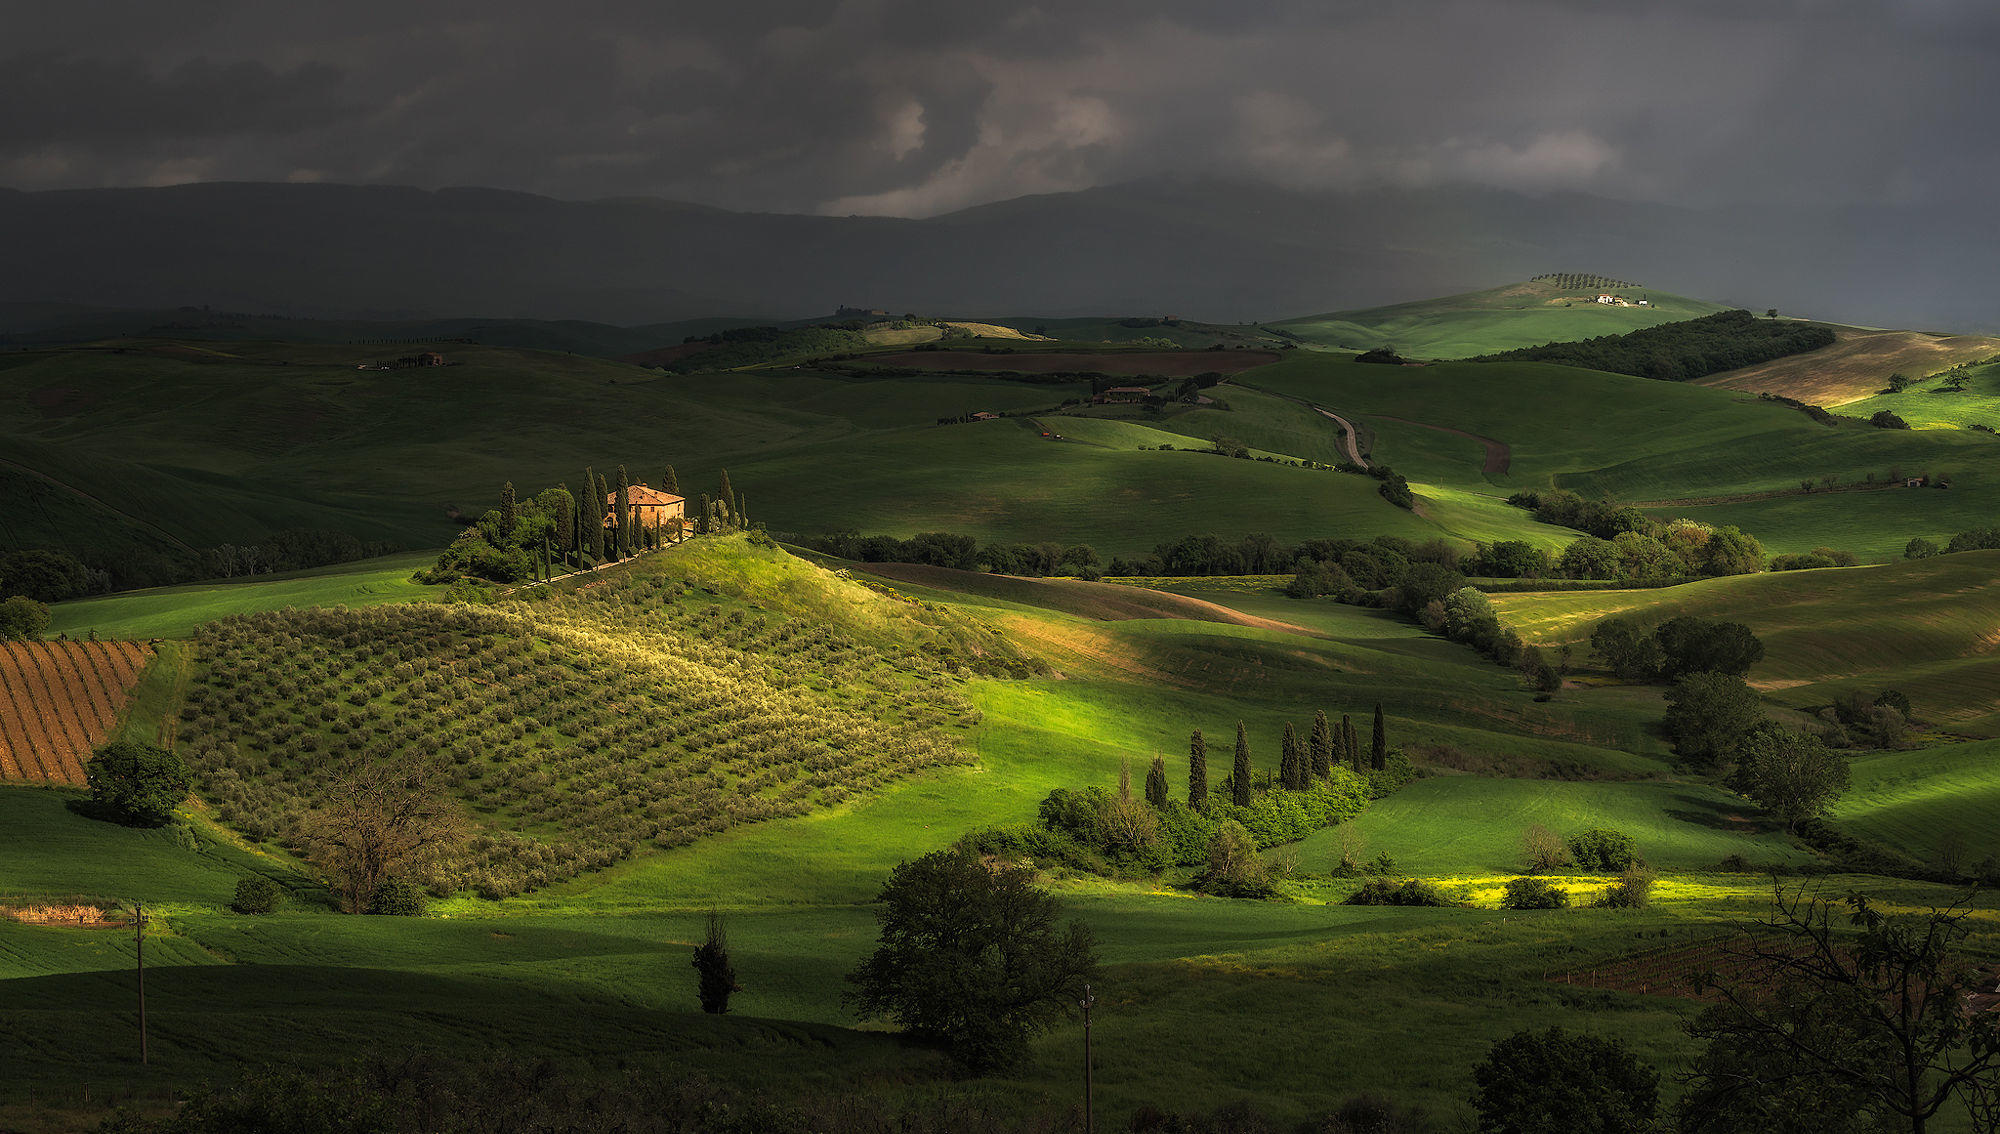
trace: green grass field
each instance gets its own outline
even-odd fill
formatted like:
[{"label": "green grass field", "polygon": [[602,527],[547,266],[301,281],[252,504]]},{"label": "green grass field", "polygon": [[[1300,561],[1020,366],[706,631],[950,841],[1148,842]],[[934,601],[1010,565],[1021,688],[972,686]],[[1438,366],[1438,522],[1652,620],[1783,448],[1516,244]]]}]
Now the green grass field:
[{"label": "green grass field", "polygon": [[136,639],[185,636],[196,626],[226,615],[298,607],[341,606],[356,607],[415,600],[443,589],[412,582],[413,573],[436,562],[435,552],[418,552],[280,575],[118,593],[56,604],[51,609],[50,635],[65,634],[78,639],[94,631],[99,637]]},{"label": "green grass field", "polygon": [[1938,863],[1947,847],[1953,849],[1963,864],[1973,864],[1995,853],[1992,818],[2000,806],[2000,744],[1988,741],[1941,746],[1917,751],[1876,753],[1854,761],[1852,791],[1833,811],[1834,820],[1855,833],[1903,851],[1926,863]]},{"label": "green grass field", "polygon": [[[1385,346],[1411,358],[1463,358],[1558,341],[1570,341],[1623,333],[1661,323],[1695,318],[1725,309],[1718,305],[1649,288],[1600,288],[1564,289],[1547,282],[1524,282],[1475,292],[1390,306],[1289,319],[1268,325],[1321,348],[1357,352]],[[1622,307],[1595,303],[1596,295],[1606,291],[1649,305]]]},{"label": "green grass field", "polygon": [[1531,643],[1584,645],[1594,624],[1613,615],[1630,615],[1647,624],[1683,614],[1745,622],[1761,637],[1767,654],[1749,675],[1782,704],[1826,705],[1841,691],[1894,687],[1910,695],[1918,717],[1986,736],[2000,731],[2000,710],[1991,694],[2000,684],[2000,660],[1993,655],[1995,626],[2000,624],[2000,594],[1991,584],[2000,563],[2000,552],[1973,552],[1883,566],[1779,573],[1706,580],[1664,590],[1514,594],[1492,596],[1501,617]]}]

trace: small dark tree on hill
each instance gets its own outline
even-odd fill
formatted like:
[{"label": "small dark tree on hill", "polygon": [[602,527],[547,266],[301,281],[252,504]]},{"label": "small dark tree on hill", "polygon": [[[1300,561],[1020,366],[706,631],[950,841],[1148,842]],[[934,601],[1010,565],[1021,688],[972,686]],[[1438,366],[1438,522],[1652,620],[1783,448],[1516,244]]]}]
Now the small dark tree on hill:
[{"label": "small dark tree on hill", "polygon": [[1641,628],[1637,623],[1625,618],[1610,618],[1600,622],[1593,630],[1590,638],[1592,651],[1602,665],[1624,681],[1651,681],[1658,677],[1662,661],[1659,645],[1653,634]]},{"label": "small dark tree on hill", "polygon": [[464,814],[447,790],[445,777],[435,767],[415,762],[372,761],[355,765],[329,784],[322,794],[322,807],[307,818],[304,832],[311,859],[324,871],[344,912],[368,912],[385,880],[395,876],[408,878],[423,872],[462,838]]},{"label": "small dark tree on hill", "polygon": [[504,483],[501,494],[500,525],[502,536],[512,539],[517,523],[517,499],[513,484],[509,481]]},{"label": "small dark tree on hill", "polygon": [[1376,771],[1386,770],[1386,756],[1387,752],[1385,720],[1382,705],[1378,702],[1374,708],[1373,730],[1370,754],[1370,767]]},{"label": "small dark tree on hill", "polygon": [[1639,1061],[1621,1041],[1567,1032],[1557,1026],[1541,1033],[1521,1031],[1495,1044],[1484,1061],[1473,1068],[1476,1089],[1472,1100],[1481,1134],[1645,1134],[1655,1129],[1659,1077],[1656,1071]]},{"label": "small dark tree on hill", "polygon": [[1316,711],[1309,738],[1310,766],[1311,775],[1318,779],[1329,779],[1334,763],[1334,757],[1331,725],[1324,711]]},{"label": "small dark tree on hill", "polygon": [[1168,797],[1167,775],[1163,757],[1156,755],[1148,771],[1145,786],[1145,795],[1147,802],[1156,808],[1165,808]]},{"label": "small dark tree on hill", "polygon": [[1248,807],[1252,802],[1251,762],[1250,749],[1244,722],[1238,721],[1234,761],[1232,772],[1232,800],[1237,807]]},{"label": "small dark tree on hill", "polygon": [[1849,763],[1817,738],[1767,723],[1752,730],[1742,742],[1738,767],[1729,785],[1787,824],[1787,830],[1795,832],[1802,821],[1820,815],[1846,791],[1850,780]]},{"label": "small dark tree on hill", "polygon": [[1358,739],[1358,733],[1349,715],[1343,714],[1341,722],[1341,747],[1352,770],[1359,774],[1364,771],[1362,755]]},{"label": "small dark tree on hill", "polygon": [[1689,616],[1678,616],[1662,623],[1653,631],[1662,657],[1661,673],[1670,680],[1697,673],[1745,674],[1764,654],[1764,646],[1748,626],[1738,623],[1706,620]]},{"label": "small dark tree on hill", "polygon": [[679,495],[679,489],[676,470],[670,463],[665,469],[665,473],[661,487],[664,492],[675,495]]},{"label": "small dark tree on hill", "polygon": [[740,990],[730,958],[724,922],[720,914],[712,912],[707,916],[705,942],[694,951],[693,966],[698,975],[698,997],[703,1011],[710,1014],[726,1014],[731,994]]},{"label": "small dark tree on hill", "polygon": [[625,469],[622,465],[618,467],[615,497],[616,532],[616,554],[619,559],[629,558],[635,549],[629,486]]},{"label": "small dark tree on hill", "polygon": [[49,608],[43,603],[24,595],[17,595],[0,602],[0,641],[38,641],[44,636],[50,623]]},{"label": "small dark tree on hill", "polygon": [[1199,812],[1206,806],[1208,795],[1208,777],[1205,740],[1201,731],[1197,728],[1191,733],[1189,747],[1188,807]]},{"label": "small dark tree on hill", "polygon": [[175,809],[185,800],[193,784],[193,776],[178,754],[138,741],[120,739],[100,748],[84,766],[93,804],[110,820],[127,826],[160,827],[171,820]]},{"label": "small dark tree on hill", "polygon": [[720,482],[717,506],[723,521],[727,524],[732,524],[736,521],[737,507],[737,500],[726,469],[720,472]]},{"label": "small dark tree on hill", "polygon": [[955,1060],[977,1073],[1018,1063],[1033,1035],[1049,1027],[1075,1004],[1097,966],[1093,936],[1080,922],[1058,927],[1059,908],[1052,897],[1035,886],[1033,868],[1003,864],[990,866],[973,852],[963,848],[940,851],[897,866],[879,897],[880,944],[847,979],[855,986],[849,1001],[865,1016],[888,1016],[917,1037],[942,1042]]}]

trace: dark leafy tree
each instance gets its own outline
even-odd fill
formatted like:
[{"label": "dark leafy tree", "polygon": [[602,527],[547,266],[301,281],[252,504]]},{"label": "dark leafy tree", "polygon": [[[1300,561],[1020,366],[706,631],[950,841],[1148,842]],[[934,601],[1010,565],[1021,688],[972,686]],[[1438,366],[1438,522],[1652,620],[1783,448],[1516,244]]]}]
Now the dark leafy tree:
[{"label": "dark leafy tree", "polygon": [[1763,645],[1749,627],[1739,623],[1706,620],[1690,616],[1678,616],[1662,623],[1653,631],[1662,657],[1661,671],[1670,680],[1697,673],[1745,674],[1764,655]]},{"label": "dark leafy tree", "polygon": [[[1873,1130],[1866,1117],[1886,1127],[1924,1134],[1940,1113],[1957,1104],[1977,1131],[2000,1087],[2000,1013],[1967,1011],[1967,1000],[1983,976],[1958,952],[1968,932],[1965,908],[1932,909],[1920,915],[1887,916],[1858,892],[1844,898],[1845,915],[1814,891],[1779,888],[1770,915],[1731,946],[1730,978],[1714,977],[1707,983],[1723,1001],[1697,1018],[1689,1032],[1709,1045],[1697,1062],[1681,1110],[1683,1129],[1702,1133],[1755,1129],[1814,1131]],[[1800,1125],[1811,1114],[1826,1114],[1829,1125]],[[1784,1113],[1794,1103],[1803,1104],[1803,1114]]]},{"label": "dark leafy tree", "polygon": [[697,993],[703,1011],[710,1014],[726,1014],[732,994],[740,990],[731,961],[724,922],[720,914],[712,912],[707,916],[705,942],[695,950],[692,964],[697,973]]},{"label": "dark leafy tree", "polygon": [[1480,1134],[1650,1134],[1658,1104],[1658,1073],[1638,1060],[1622,1042],[1553,1028],[1543,1032],[1522,1031],[1496,1043],[1473,1072],[1476,1088],[1472,1099]]},{"label": "dark leafy tree", "polygon": [[99,748],[84,768],[93,803],[110,820],[129,826],[160,827],[171,820],[175,809],[187,798],[194,776],[178,754],[139,741],[120,739]]},{"label": "dark leafy tree", "polygon": [[1201,731],[1196,728],[1190,735],[1189,750],[1188,806],[1198,812],[1205,808],[1208,796],[1208,775],[1205,740]]},{"label": "dark leafy tree", "polygon": [[1594,628],[1590,639],[1592,651],[1602,665],[1624,681],[1651,681],[1658,677],[1662,662],[1659,646],[1654,635],[1627,618],[1610,618],[1601,622]]},{"label": "dark leafy tree", "polygon": [[1767,723],[1752,729],[1741,745],[1738,768],[1731,780],[1731,786],[1774,816],[1785,821],[1788,831],[1796,831],[1801,821],[1821,815],[1847,790],[1850,780],[1849,762],[1812,736]]},{"label": "dark leafy tree", "polygon": [[43,638],[50,624],[49,608],[43,603],[24,595],[17,595],[0,602],[0,641],[34,641]]},{"label": "dark leafy tree", "polygon": [[1739,675],[1708,672],[1683,677],[1667,695],[1668,708],[1663,724],[1677,755],[1690,764],[1714,770],[1728,762],[1749,732],[1765,720],[1759,697]]},{"label": "dark leafy tree", "polygon": [[918,1037],[943,1043],[954,1059],[976,1073],[1016,1064],[1025,1054],[1028,1040],[1068,1012],[1097,968],[1094,941],[1088,929],[1076,921],[1058,927],[1059,907],[1052,897],[1035,886],[1033,869],[1004,864],[990,866],[969,849],[950,849],[897,866],[879,897],[880,944],[847,979],[855,986],[850,1001],[865,1016],[887,1016]]},{"label": "dark leafy tree", "polygon": [[670,464],[666,466],[665,473],[661,487],[667,493],[679,496],[679,490],[676,469]]},{"label": "dark leafy tree", "polygon": [[720,473],[720,484],[717,505],[725,523],[735,524],[737,509],[737,500],[726,469]]},{"label": "dark leafy tree", "polygon": [[635,550],[635,543],[629,485],[625,469],[622,465],[617,468],[614,511],[616,522],[616,554],[619,559],[629,558]]},{"label": "dark leafy tree", "polygon": [[1232,802],[1239,807],[1248,807],[1252,800],[1252,775],[1250,749],[1245,724],[1239,720],[1237,728],[1234,761],[1231,778]]},{"label": "dark leafy tree", "polygon": [[513,537],[518,522],[516,493],[513,484],[509,481],[504,483],[501,493],[500,518],[501,535],[510,539]]}]

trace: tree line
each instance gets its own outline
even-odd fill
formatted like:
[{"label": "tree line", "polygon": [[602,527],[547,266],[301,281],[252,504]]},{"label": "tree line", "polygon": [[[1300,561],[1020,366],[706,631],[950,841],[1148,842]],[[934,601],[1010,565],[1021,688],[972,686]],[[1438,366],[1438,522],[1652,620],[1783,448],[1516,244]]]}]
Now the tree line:
[{"label": "tree line", "polygon": [[1824,326],[1756,319],[1749,311],[1740,309],[1582,341],[1558,342],[1482,356],[1474,361],[1526,361],[1549,362],[1666,381],[1687,381],[1825,347],[1835,342],[1834,332]]}]

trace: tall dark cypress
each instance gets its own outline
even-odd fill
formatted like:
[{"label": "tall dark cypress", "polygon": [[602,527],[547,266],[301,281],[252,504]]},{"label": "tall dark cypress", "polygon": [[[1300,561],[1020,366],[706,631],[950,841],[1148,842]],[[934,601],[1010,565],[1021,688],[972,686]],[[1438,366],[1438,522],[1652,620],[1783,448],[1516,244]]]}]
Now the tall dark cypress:
[{"label": "tall dark cypress", "polygon": [[589,554],[593,567],[605,560],[604,524],[607,508],[606,498],[603,492],[601,479],[594,473],[594,469],[587,468],[583,496],[589,508],[580,515],[579,520],[584,526],[585,549]]},{"label": "tall dark cypress", "polygon": [[617,470],[615,501],[617,555],[621,559],[630,557],[635,549],[634,533],[632,524],[629,485],[625,468],[621,465]]},{"label": "tall dark cypress", "polygon": [[1352,769],[1358,773],[1364,771],[1364,764],[1358,741],[1358,734],[1349,715],[1343,714],[1341,726],[1343,741],[1343,749]]},{"label": "tall dark cypress", "polygon": [[1248,807],[1252,799],[1252,779],[1250,749],[1244,722],[1238,721],[1234,762],[1231,780],[1233,802],[1240,807]]},{"label": "tall dark cypress", "polygon": [[736,517],[736,498],[726,469],[722,469],[720,476],[718,506],[722,513],[722,518],[725,524],[734,524]]},{"label": "tall dark cypress", "polygon": [[554,525],[554,537],[563,562],[566,566],[570,553],[575,550],[577,530],[576,523],[576,499],[564,481],[558,486],[557,513]]},{"label": "tall dark cypress", "polygon": [[676,471],[672,465],[667,465],[662,486],[662,490],[670,494],[679,495],[679,490]]},{"label": "tall dark cypress", "polygon": [[511,540],[514,534],[518,520],[518,505],[516,491],[510,481],[504,483],[501,493],[500,524],[503,536]]},{"label": "tall dark cypress", "polygon": [[1156,755],[1148,771],[1145,784],[1145,796],[1148,803],[1158,810],[1166,807],[1168,791],[1165,763],[1163,757]]},{"label": "tall dark cypress", "polygon": [[706,534],[710,531],[711,509],[710,498],[705,493],[700,496],[700,505],[695,528],[697,534]]},{"label": "tall dark cypress", "polygon": [[1281,756],[1279,772],[1279,782],[1284,789],[1295,791],[1300,790],[1304,787],[1303,778],[1300,773],[1302,764],[1297,734],[1292,722],[1286,721],[1281,741]]},{"label": "tall dark cypress", "polygon": [[1194,729],[1190,738],[1188,793],[1187,801],[1190,808],[1199,811],[1206,806],[1208,794],[1208,777],[1205,740],[1200,729]]},{"label": "tall dark cypress", "polygon": [[1309,741],[1310,771],[1312,776],[1319,779],[1329,779],[1334,764],[1333,747],[1330,723],[1324,711],[1317,711],[1311,729]]},{"label": "tall dark cypress", "polygon": [[1379,702],[1375,704],[1372,741],[1370,754],[1371,766],[1374,770],[1382,770],[1386,768],[1386,732],[1382,706]]}]

